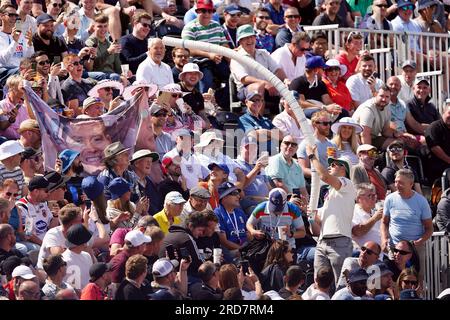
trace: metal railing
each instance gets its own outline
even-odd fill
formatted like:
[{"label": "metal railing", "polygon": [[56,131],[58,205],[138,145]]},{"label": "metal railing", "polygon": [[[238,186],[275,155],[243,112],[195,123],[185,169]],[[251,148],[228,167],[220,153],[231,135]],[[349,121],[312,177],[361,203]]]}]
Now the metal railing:
[{"label": "metal railing", "polygon": [[433,33],[405,33],[392,31],[346,28],[339,28],[338,25],[328,25],[326,26],[304,26],[304,30],[310,34],[316,31],[327,33],[328,41],[329,57],[331,58],[338,54],[348,36],[352,32],[358,32],[363,34],[365,42],[370,49],[369,52],[374,56],[381,80],[386,81],[390,76],[401,74],[401,64],[406,60],[413,60],[417,63],[419,75],[425,75],[430,77],[432,89],[432,98],[441,113],[446,98],[449,97],[450,87],[449,79],[447,75],[450,68],[450,35],[446,33],[441,34]]},{"label": "metal railing", "polygon": [[427,300],[435,299],[442,291],[450,286],[449,254],[450,250],[449,239],[449,235],[444,232],[434,232],[431,238],[426,243],[425,253],[426,255],[424,274],[424,298]]}]

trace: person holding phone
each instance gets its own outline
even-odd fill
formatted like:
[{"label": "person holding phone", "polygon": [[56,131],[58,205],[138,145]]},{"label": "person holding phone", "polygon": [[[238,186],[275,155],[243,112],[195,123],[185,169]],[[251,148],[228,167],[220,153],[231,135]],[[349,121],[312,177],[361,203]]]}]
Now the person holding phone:
[{"label": "person holding phone", "polygon": [[0,11],[0,21],[1,19],[0,33],[0,85],[4,86],[8,77],[18,73],[20,61],[24,58],[30,57],[34,52],[31,30],[24,30],[22,25],[19,22],[16,28],[16,21],[19,21],[16,9],[11,5],[4,5]]},{"label": "person holding phone", "polygon": [[379,75],[376,71],[375,58],[371,55],[367,54],[360,57],[359,69],[357,73],[349,77],[347,81],[346,80],[346,85],[350,92],[353,102],[355,109],[361,104],[375,96],[379,88],[383,85],[383,81],[379,79]]}]

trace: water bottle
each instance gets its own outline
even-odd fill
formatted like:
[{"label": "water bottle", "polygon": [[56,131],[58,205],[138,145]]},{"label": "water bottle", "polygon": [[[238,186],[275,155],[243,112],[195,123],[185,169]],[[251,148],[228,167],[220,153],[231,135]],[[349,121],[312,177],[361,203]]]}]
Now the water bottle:
[{"label": "water bottle", "polygon": [[27,216],[25,219],[25,224],[24,231],[26,236],[30,236],[32,235],[33,223],[33,218]]}]

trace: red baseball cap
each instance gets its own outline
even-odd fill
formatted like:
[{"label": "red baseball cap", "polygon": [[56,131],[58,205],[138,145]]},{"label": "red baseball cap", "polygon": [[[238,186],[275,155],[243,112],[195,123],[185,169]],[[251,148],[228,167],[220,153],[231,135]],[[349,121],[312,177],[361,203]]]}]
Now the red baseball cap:
[{"label": "red baseball cap", "polygon": [[198,0],[196,7],[198,9],[214,10],[214,8],[212,0]]}]

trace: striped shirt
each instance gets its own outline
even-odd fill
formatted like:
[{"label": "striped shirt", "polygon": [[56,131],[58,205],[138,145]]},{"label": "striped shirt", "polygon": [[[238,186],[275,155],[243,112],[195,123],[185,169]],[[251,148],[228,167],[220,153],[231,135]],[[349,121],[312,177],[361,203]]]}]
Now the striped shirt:
[{"label": "striped shirt", "polygon": [[12,179],[17,182],[17,183],[19,187],[19,199],[22,195],[22,191],[25,181],[24,183],[24,178],[23,173],[20,167],[17,167],[11,171],[7,170],[4,166],[4,165],[0,164],[0,183],[4,183],[2,182],[7,179]]},{"label": "striped shirt", "polygon": [[204,26],[199,23],[198,19],[195,19],[185,26],[182,31],[181,37],[185,40],[191,40],[207,42],[211,44],[222,45],[226,45],[228,42],[226,38],[221,25],[215,21],[211,21],[208,26]]},{"label": "striped shirt", "polygon": [[[301,212],[296,205],[289,202],[287,202],[282,213],[279,216],[269,212],[268,207],[268,201],[265,201],[256,206],[248,220],[248,222],[259,230],[269,233],[273,239],[278,240],[279,237],[277,228],[283,226],[290,226],[290,230],[293,232],[304,226]],[[288,234],[287,240],[292,248],[295,248],[295,238],[290,238]]]}]

